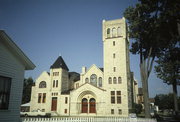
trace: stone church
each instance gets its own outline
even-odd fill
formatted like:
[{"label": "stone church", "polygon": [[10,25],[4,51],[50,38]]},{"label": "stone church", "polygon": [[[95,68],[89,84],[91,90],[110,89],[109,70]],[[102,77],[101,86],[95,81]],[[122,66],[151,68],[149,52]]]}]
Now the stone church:
[{"label": "stone church", "polygon": [[128,117],[129,111],[132,107],[132,103],[135,102],[133,92],[134,87],[133,82],[130,71],[129,54],[129,39],[127,33],[127,26],[124,18],[120,19],[107,21],[103,20],[102,24],[103,36],[103,46],[104,58],[103,60],[104,68],[100,68],[93,64],[90,68],[82,67],[82,71],[81,74],[74,72],[69,72],[68,67],[62,57],[63,56],[59,56],[55,62],[50,66],[50,72],[44,71],[36,80],[35,84],[32,88],[32,91],[30,105],[30,111],[39,109],[48,113],[60,116],[117,116]]}]

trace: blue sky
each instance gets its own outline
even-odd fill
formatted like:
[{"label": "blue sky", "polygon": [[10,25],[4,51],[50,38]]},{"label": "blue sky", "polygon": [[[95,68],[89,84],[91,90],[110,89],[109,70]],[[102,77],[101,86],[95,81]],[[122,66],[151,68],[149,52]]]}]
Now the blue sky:
[{"label": "blue sky", "polygon": [[[81,67],[84,66],[90,67],[93,63],[100,67],[103,67],[103,54],[102,31],[102,19],[108,20],[117,19],[123,17],[123,12],[128,6],[133,5],[138,1],[134,0],[0,0],[0,29],[3,29],[25,53],[34,63],[37,67],[32,71],[26,71],[25,77],[31,76],[35,79],[44,71],[49,71],[49,68],[53,63],[59,55],[62,55],[71,72],[72,71],[81,72]],[[149,81],[149,85],[150,97],[154,97],[157,93],[168,93],[172,91],[170,86],[166,85],[159,79],[158,79],[155,74],[152,70]],[[140,87],[139,61],[139,57],[135,55],[130,55],[131,69],[135,74],[135,77],[138,81]],[[180,89],[179,94],[180,96]]]}]

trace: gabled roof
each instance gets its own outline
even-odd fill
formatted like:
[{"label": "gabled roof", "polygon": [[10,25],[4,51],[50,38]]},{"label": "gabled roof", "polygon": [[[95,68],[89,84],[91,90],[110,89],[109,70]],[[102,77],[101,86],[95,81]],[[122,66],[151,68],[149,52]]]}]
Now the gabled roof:
[{"label": "gabled roof", "polygon": [[35,65],[33,63],[23,52],[12,40],[5,32],[6,31],[0,30],[0,41],[7,46],[10,51],[14,53],[11,53],[18,58],[25,67],[25,70],[31,70],[35,68]]},{"label": "gabled roof", "polygon": [[51,69],[56,68],[61,68],[65,70],[69,71],[69,70],[62,57],[63,56],[59,56],[56,60],[53,65],[52,64],[50,68],[53,68]]}]

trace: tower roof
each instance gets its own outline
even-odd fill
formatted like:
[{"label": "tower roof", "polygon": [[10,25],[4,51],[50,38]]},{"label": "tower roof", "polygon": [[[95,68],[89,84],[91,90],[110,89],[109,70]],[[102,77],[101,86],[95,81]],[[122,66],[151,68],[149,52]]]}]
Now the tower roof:
[{"label": "tower roof", "polygon": [[61,68],[65,70],[69,71],[69,70],[67,66],[62,57],[63,56],[59,56],[53,64],[53,66],[52,64],[50,68]]}]

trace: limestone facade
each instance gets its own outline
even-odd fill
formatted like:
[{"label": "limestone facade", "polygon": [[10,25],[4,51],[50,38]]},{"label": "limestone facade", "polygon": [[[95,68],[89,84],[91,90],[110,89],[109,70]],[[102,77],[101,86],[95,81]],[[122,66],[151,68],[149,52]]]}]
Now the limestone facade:
[{"label": "limestone facade", "polygon": [[102,25],[102,29],[104,53],[104,58],[103,60],[104,64],[104,68],[100,68],[93,64],[90,68],[82,67],[82,73],[70,72],[61,55],[54,63],[51,67],[49,73],[45,71],[36,79],[35,86],[32,87],[32,92],[30,106],[30,110],[40,109],[48,113],[55,114],[59,116],[118,116],[127,117],[132,106],[131,81],[130,76],[129,53],[129,41],[127,33],[127,26],[124,18],[120,19],[107,21],[103,20]]}]

